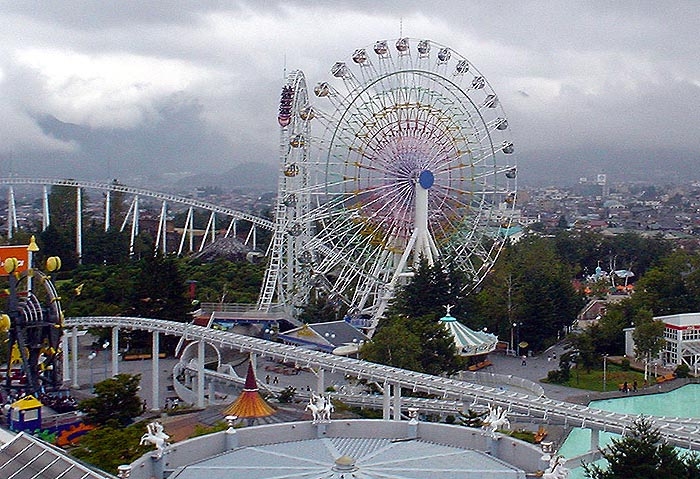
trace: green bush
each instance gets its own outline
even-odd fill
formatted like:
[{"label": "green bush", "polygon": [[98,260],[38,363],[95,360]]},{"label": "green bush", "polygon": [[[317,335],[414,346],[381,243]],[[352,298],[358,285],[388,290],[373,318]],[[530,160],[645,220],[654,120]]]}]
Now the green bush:
[{"label": "green bush", "polygon": [[690,373],[690,368],[685,364],[681,364],[676,367],[675,372],[677,378],[685,378],[689,377]]},{"label": "green bush", "polygon": [[278,394],[277,398],[280,403],[292,403],[296,394],[296,390],[293,386],[289,386],[284,389]]},{"label": "green bush", "polygon": [[547,382],[557,384],[562,384],[569,379],[569,374],[566,374],[570,371],[554,370],[550,370],[547,375]]},{"label": "green bush", "polygon": [[630,369],[630,360],[627,358],[623,358],[621,361],[620,365],[623,371],[629,371]]}]

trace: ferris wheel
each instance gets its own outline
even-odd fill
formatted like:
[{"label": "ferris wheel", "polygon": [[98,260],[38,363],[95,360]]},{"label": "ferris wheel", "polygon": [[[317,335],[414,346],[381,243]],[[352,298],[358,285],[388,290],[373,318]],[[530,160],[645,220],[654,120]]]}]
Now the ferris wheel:
[{"label": "ferris wheel", "polygon": [[[280,107],[280,123],[282,130],[280,186],[271,261],[261,297],[261,305],[271,303],[273,289],[282,303],[303,304],[312,288],[323,288],[334,301],[343,302],[359,317],[378,319],[393,296],[396,286],[409,279],[421,257],[431,263],[438,260],[454,265],[468,276],[472,287],[478,285],[498,257],[513,216],[517,172],[506,118],[497,96],[483,75],[465,58],[449,48],[427,40],[400,38],[356,50],[348,61],[333,64],[330,79],[317,83],[309,95],[301,72],[293,72],[284,87]],[[278,270],[274,287],[269,280]],[[293,97],[292,103],[285,99],[285,91]]]}]

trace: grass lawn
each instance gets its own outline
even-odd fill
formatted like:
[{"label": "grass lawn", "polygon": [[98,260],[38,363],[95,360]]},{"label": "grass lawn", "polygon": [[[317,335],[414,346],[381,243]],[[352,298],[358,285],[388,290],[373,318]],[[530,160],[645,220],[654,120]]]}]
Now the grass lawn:
[{"label": "grass lawn", "polygon": [[[584,369],[571,369],[570,380],[562,384],[565,386],[582,389],[596,391],[603,391],[603,373],[602,369],[598,370],[592,369],[589,373]],[[626,381],[631,390],[635,379],[640,389],[644,382],[644,377],[643,373],[632,370],[625,370],[617,365],[608,363],[606,376],[607,391],[616,390]],[[650,381],[653,381],[653,375],[650,375]]]}]

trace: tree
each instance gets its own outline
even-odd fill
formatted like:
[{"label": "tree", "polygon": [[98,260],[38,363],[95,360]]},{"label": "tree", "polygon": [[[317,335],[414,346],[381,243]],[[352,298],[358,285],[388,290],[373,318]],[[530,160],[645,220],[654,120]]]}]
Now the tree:
[{"label": "tree", "polygon": [[420,359],[421,351],[420,338],[410,331],[410,320],[403,316],[390,320],[390,324],[383,327],[378,330],[371,341],[364,344],[360,351],[360,356],[365,360],[410,370],[419,371],[421,367]]},{"label": "tree", "polygon": [[82,437],[78,447],[71,452],[74,456],[112,474],[118,473],[118,465],[129,464],[153,448],[149,445],[140,446],[140,439],[146,429],[144,423],[139,423],[123,428],[113,422],[89,432]]},{"label": "tree", "polygon": [[677,479],[698,478],[698,457],[692,454],[682,455],[672,446],[663,441],[660,431],[654,427],[650,419],[642,417],[634,422],[629,434],[619,439],[613,439],[611,444],[601,450],[603,457],[608,463],[606,469],[594,464],[583,463],[585,476],[592,479],[655,479],[662,477]]},{"label": "tree", "polygon": [[360,352],[362,358],[374,362],[435,375],[452,374],[463,367],[463,359],[456,355],[456,348],[452,336],[432,314],[416,318],[396,315],[385,320],[373,337],[372,341],[365,344]]},{"label": "tree", "polygon": [[389,315],[398,314],[412,317],[416,317],[432,315],[437,320],[442,314],[446,305],[454,305],[453,314],[457,317],[462,317],[462,302],[464,298],[463,288],[467,285],[464,276],[457,270],[438,261],[431,265],[424,258],[420,263],[411,281],[398,289],[396,296],[390,309]]},{"label": "tree", "polygon": [[131,294],[134,311],[136,316],[183,322],[189,319],[188,314],[191,308],[190,302],[187,296],[188,289],[183,276],[178,267],[177,259],[173,257],[163,257],[159,255],[153,256],[152,254],[146,256],[140,263],[141,267],[135,281],[134,289]]},{"label": "tree", "polygon": [[336,305],[329,301],[326,295],[321,295],[314,291],[306,305],[303,306],[298,316],[299,320],[305,323],[314,323],[327,322],[337,320],[340,315]]},{"label": "tree", "polygon": [[652,313],[650,311],[641,309],[635,317],[635,328],[632,335],[635,345],[635,355],[643,360],[645,364],[645,380],[648,380],[648,368],[650,360],[660,352],[664,343],[663,335],[665,326],[663,322],[654,320]]},{"label": "tree", "polygon": [[650,269],[636,284],[636,293],[632,299],[635,309],[647,309],[657,315],[668,315],[696,311],[700,306],[700,256],[682,251],[678,251],[665,258],[656,266]]},{"label": "tree", "polygon": [[518,323],[521,340],[528,342],[533,350],[540,350],[553,343],[564,329],[572,324],[582,304],[581,298],[573,288],[571,282],[572,272],[565,262],[559,257],[550,238],[524,238],[519,244],[508,246],[499,258],[498,262],[484,281],[472,310],[467,317],[471,317],[472,324],[485,324],[502,338],[510,338],[513,323]]},{"label": "tree", "polygon": [[95,397],[80,401],[78,408],[86,414],[87,423],[98,425],[105,425],[111,420],[122,426],[129,424],[132,420],[143,412],[144,406],[138,395],[139,386],[141,375],[120,374],[95,384]]}]

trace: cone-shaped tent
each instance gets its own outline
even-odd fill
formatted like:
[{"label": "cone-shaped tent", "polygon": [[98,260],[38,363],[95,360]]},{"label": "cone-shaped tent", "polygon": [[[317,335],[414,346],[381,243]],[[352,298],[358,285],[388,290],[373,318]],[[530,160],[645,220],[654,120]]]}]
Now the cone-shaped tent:
[{"label": "cone-shaped tent", "polygon": [[255,374],[251,363],[249,366],[243,391],[233,404],[224,411],[224,416],[234,415],[240,418],[256,418],[265,417],[274,414],[275,410],[269,406],[259,394]]},{"label": "cone-shaped tent", "polygon": [[498,340],[497,336],[484,332],[474,331],[459,322],[448,313],[440,321],[443,325],[452,335],[458,354],[465,356],[474,356],[488,353],[492,351],[496,348]]}]

